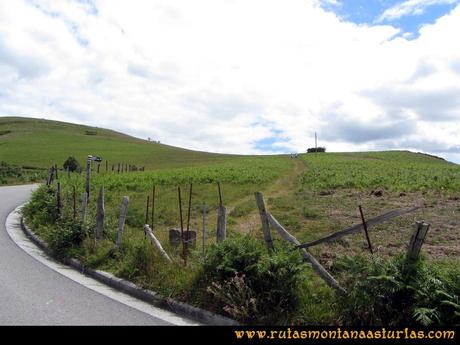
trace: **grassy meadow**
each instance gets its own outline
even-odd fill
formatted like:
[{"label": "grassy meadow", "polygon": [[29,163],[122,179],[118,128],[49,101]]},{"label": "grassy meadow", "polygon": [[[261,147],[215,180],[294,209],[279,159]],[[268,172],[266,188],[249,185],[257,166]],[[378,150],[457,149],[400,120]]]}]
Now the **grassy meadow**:
[{"label": "grassy meadow", "polygon": [[[109,161],[146,166],[146,171],[123,173],[102,170],[98,175],[93,166],[91,196],[87,219],[83,225],[73,219],[73,188],[76,190],[78,209],[84,188],[85,173],[60,174],[64,208],[60,219],[54,213],[54,183],[49,194],[46,187],[40,188],[24,211],[25,216],[34,229],[62,255],[76,257],[89,266],[106,270],[166,295],[242,320],[250,320],[251,313],[262,318],[271,313],[258,305],[229,311],[228,306],[240,302],[225,300],[228,295],[237,297],[243,291],[247,301],[254,291],[266,291],[269,287],[260,285],[260,281],[269,281],[275,272],[300,278],[288,284],[296,284],[289,313],[281,307],[272,313],[278,318],[269,322],[337,324],[343,322],[343,312],[346,308],[333,292],[308,266],[297,263],[289,247],[273,232],[277,254],[270,258],[264,249],[259,215],[254,199],[254,191],[263,191],[269,211],[295,236],[304,243],[361,222],[357,206],[362,205],[365,217],[369,219],[392,210],[418,206],[418,210],[372,228],[369,234],[378,258],[389,261],[399,257],[405,252],[415,220],[423,220],[432,224],[422,251],[429,262],[442,267],[456,267],[460,252],[460,166],[432,156],[404,151],[348,153],[308,153],[292,159],[288,155],[268,156],[238,156],[211,154],[180,149],[140,140],[102,129],[90,129],[98,135],[86,135],[88,127],[40,121],[33,125],[9,120],[10,124],[3,126],[12,132],[0,136],[1,160],[14,164],[46,167],[73,155],[81,161],[89,153],[96,153]],[[358,262],[370,269],[391,271],[395,266],[378,263],[368,255],[366,241],[361,233],[310,248],[312,254],[345,285],[352,283],[346,272],[336,267],[348,257],[363,256],[368,259]],[[190,228],[197,231],[197,246],[189,252],[187,268],[182,265],[181,249],[169,245],[167,230],[180,227],[177,187],[181,186],[184,226],[187,219],[189,185],[193,184]],[[153,222],[150,208],[148,222],[153,225],[154,232],[173,259],[173,265],[167,265],[145,238],[142,228],[145,221],[147,196],[151,197],[155,185],[155,205]],[[217,182],[221,184],[224,204],[228,209],[226,245],[215,245],[218,200]],[[96,199],[100,186],[104,186],[106,214],[104,240],[94,241]],[[121,200],[124,195],[130,198],[125,233],[121,248],[116,248],[115,241]],[[202,209],[205,205],[205,256],[202,251]],[[231,276],[235,265],[247,273],[248,281],[244,282],[241,276]],[[281,301],[272,296],[261,296],[264,305]],[[248,266],[254,268],[254,281],[249,280]],[[79,137],[90,146],[74,145]],[[206,268],[214,267],[215,275],[210,275]],[[28,146],[36,156],[26,154]],[[52,151],[40,151],[44,147],[53,147]],[[11,146],[17,147],[16,153],[11,153]],[[369,258],[375,261],[364,264]]]}]

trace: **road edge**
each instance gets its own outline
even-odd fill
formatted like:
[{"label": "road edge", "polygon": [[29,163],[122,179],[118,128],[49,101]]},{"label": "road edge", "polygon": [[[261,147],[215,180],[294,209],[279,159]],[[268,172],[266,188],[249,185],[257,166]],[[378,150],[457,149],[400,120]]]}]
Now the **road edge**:
[{"label": "road edge", "polygon": [[[93,269],[86,267],[78,260],[74,258],[57,259],[52,253],[47,243],[45,242],[37,235],[25,224],[24,217],[20,214],[20,222],[21,228],[26,236],[39,248],[55,260],[73,268],[79,272],[92,278],[112,288],[160,308],[173,312],[183,317],[189,318],[207,325],[216,326],[233,326],[238,324],[235,320],[225,317],[173,299],[168,297],[165,297],[154,291],[144,289],[129,281],[119,278],[108,272]],[[15,212],[24,205],[20,205],[17,209],[13,210],[11,213]]]}]

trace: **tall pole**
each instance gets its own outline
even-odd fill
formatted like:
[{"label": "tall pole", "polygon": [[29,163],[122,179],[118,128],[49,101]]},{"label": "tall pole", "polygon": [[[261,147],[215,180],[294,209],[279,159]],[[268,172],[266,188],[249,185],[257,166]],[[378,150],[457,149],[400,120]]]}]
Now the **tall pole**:
[{"label": "tall pole", "polygon": [[87,194],[87,201],[89,204],[90,196],[90,185],[91,167],[91,161],[89,157],[87,159],[86,176],[86,188],[85,190]]}]

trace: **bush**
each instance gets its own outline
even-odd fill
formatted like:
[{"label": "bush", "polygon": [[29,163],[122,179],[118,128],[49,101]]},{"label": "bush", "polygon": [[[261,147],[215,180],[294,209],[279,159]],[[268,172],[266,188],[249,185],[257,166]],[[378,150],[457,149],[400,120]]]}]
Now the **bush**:
[{"label": "bush", "polygon": [[31,198],[29,202],[23,207],[21,211],[22,215],[32,222],[30,225],[34,227],[38,227],[41,225],[45,225],[50,224],[55,222],[58,216],[55,198],[54,196],[55,192],[53,188],[48,186],[42,185],[33,193]]},{"label": "bush", "polygon": [[318,147],[314,148],[309,148],[307,149],[307,153],[323,152],[326,152],[326,148],[324,147]]},{"label": "bush", "polygon": [[300,273],[304,267],[301,258],[296,251],[292,251],[285,247],[281,247],[269,255],[261,242],[249,236],[240,236],[212,246],[208,251],[203,266],[204,279],[208,286],[208,292],[214,296],[220,303],[218,305],[219,311],[223,311],[242,322],[251,323],[257,322],[270,324],[287,322],[298,306],[298,299],[297,288],[301,278]]},{"label": "bush", "polygon": [[376,257],[369,259],[362,256],[340,259],[335,268],[343,271],[346,276],[345,285],[348,293],[340,298],[339,302],[342,313],[342,321],[347,324],[366,325],[402,325],[406,324],[435,325],[452,325],[460,323],[460,309],[458,293],[458,279],[451,277],[457,277],[460,272],[458,268],[452,267],[444,271],[439,270],[434,264],[430,264],[421,259],[411,264],[407,263],[403,254],[390,259],[384,259]]},{"label": "bush", "polygon": [[63,221],[54,225],[50,227],[44,240],[48,243],[50,248],[54,255],[58,257],[65,257],[70,255],[68,249],[80,245],[84,238],[85,234],[81,226],[78,222],[70,221]]},{"label": "bush", "polygon": [[65,170],[69,169],[70,172],[80,171],[80,165],[76,158],[72,156],[71,156],[67,158],[68,159],[64,162],[63,166]]}]

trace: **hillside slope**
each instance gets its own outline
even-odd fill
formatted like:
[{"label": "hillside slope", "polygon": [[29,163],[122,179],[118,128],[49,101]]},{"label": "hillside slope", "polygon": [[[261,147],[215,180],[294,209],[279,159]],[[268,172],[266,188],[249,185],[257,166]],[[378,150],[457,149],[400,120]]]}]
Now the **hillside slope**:
[{"label": "hillside slope", "polygon": [[227,160],[237,156],[194,151],[143,140],[110,130],[62,122],[39,119],[15,117],[0,117],[0,161],[5,161],[9,164],[45,168],[55,164],[61,165],[68,156],[75,156],[82,164],[88,154],[98,155],[111,164],[123,163],[152,168],[167,168],[205,164]]}]

